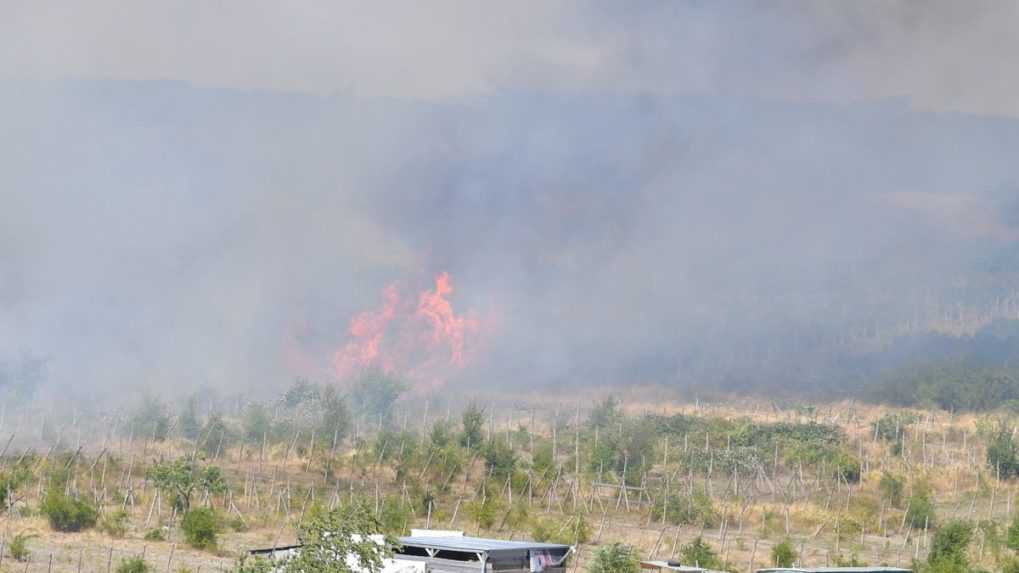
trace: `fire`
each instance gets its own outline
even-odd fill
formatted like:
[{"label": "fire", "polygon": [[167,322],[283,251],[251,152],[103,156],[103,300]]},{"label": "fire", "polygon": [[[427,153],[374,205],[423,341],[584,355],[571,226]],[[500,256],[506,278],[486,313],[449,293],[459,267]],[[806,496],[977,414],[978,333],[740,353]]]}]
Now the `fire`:
[{"label": "fire", "polygon": [[347,329],[348,341],[334,356],[335,376],[342,381],[358,371],[370,368],[379,368],[388,373],[403,376],[420,388],[438,386],[449,375],[465,366],[471,359],[472,346],[480,335],[482,322],[473,315],[456,315],[449,297],[453,293],[452,278],[444,271],[435,278],[434,289],[426,289],[415,298],[403,297],[399,283],[392,283],[385,288],[382,307],[357,314],[351,321]]}]

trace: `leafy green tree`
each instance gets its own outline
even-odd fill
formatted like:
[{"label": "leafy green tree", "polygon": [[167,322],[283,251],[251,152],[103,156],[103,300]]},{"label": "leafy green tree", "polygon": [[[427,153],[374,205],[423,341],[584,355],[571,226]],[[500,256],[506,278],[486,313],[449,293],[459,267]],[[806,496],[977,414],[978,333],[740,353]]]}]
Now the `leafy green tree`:
[{"label": "leafy green tree", "polygon": [[231,446],[235,439],[235,434],[226,422],[222,415],[218,413],[213,413],[208,418],[200,431],[199,440],[199,448],[206,456],[213,457],[219,455],[222,451]]},{"label": "leafy green tree", "polygon": [[0,512],[7,508],[9,499],[14,493],[17,490],[28,483],[32,475],[31,467],[26,459],[7,472],[0,473]]},{"label": "leafy green tree", "polygon": [[483,433],[485,410],[472,401],[464,411],[461,416],[462,426],[462,432],[460,436],[460,445],[469,449],[480,449],[483,444]]},{"label": "leafy green tree", "polygon": [[386,497],[383,501],[379,516],[379,520],[382,526],[382,530],[387,534],[394,535],[403,535],[407,533],[408,525],[413,521],[414,515],[410,506],[401,502],[400,498],[394,498]]},{"label": "leafy green tree", "polygon": [[704,527],[714,527],[720,524],[721,514],[715,507],[712,499],[702,487],[696,487],[691,493],[671,491],[667,497],[663,493],[660,500],[656,501],[651,511],[652,519],[657,521],[664,520],[675,525],[694,525]]},{"label": "leafy green tree", "polygon": [[786,568],[793,566],[798,558],[798,554],[789,538],[772,547],[771,554],[772,561],[775,567]]},{"label": "leafy green tree", "polygon": [[1000,477],[1006,479],[1010,477],[1019,475],[1019,457],[1016,445],[1012,435],[1005,424],[1000,424],[996,432],[987,447],[987,463],[992,472],[1000,473]]},{"label": "leafy green tree", "polygon": [[429,434],[429,440],[433,448],[443,449],[452,442],[453,438],[451,429],[446,421],[441,419],[435,421],[433,424]]},{"label": "leafy green tree", "polygon": [[517,460],[516,455],[506,440],[500,439],[493,439],[486,444],[484,451],[484,455],[486,466],[494,479],[500,480],[504,480],[513,473],[516,466]]},{"label": "leafy green tree", "polygon": [[293,410],[304,404],[318,399],[319,395],[319,390],[317,386],[308,380],[303,378],[299,378],[294,381],[292,386],[286,391],[283,397],[283,405],[288,409]]},{"label": "leafy green tree", "polygon": [[887,501],[892,507],[901,507],[904,489],[904,485],[902,479],[887,471],[883,472],[879,483],[879,487],[883,499]]},{"label": "leafy green tree", "polygon": [[371,417],[387,416],[396,402],[407,389],[407,385],[397,378],[377,369],[369,369],[356,377],[352,386],[350,396],[355,410]]},{"label": "leafy green tree", "polygon": [[623,415],[619,402],[614,396],[610,395],[596,405],[589,415],[588,424],[591,428],[596,428],[603,430],[617,426],[622,419]]},{"label": "leafy green tree", "polygon": [[221,529],[221,524],[218,516],[212,508],[197,508],[186,512],[181,523],[181,529],[185,535],[185,539],[190,546],[199,549],[211,549],[216,547],[218,533]]},{"label": "leafy green tree", "polygon": [[968,571],[969,566],[967,550],[973,534],[973,528],[969,523],[958,520],[954,520],[939,528],[934,536],[928,556],[928,564],[938,571],[953,571],[964,572]]},{"label": "leafy green tree", "polygon": [[638,551],[631,546],[619,543],[602,546],[595,550],[588,568],[589,573],[636,573],[639,569],[640,560]]},{"label": "leafy green tree", "polygon": [[178,425],[181,435],[188,440],[194,440],[199,437],[201,430],[201,424],[198,414],[198,395],[191,395],[185,402],[181,412],[178,417]]},{"label": "leafy green tree", "polygon": [[936,524],[934,505],[930,486],[925,480],[919,480],[914,484],[912,493],[907,503],[906,521],[913,529],[933,528]]},{"label": "leafy green tree", "polygon": [[160,400],[152,396],[146,396],[138,408],[130,417],[125,428],[139,440],[152,439],[156,441],[165,441],[168,437],[171,425],[171,420],[167,406]]},{"label": "leafy green tree", "polygon": [[268,409],[264,404],[256,402],[251,402],[245,409],[242,426],[244,440],[251,444],[261,444],[263,440],[270,432],[272,424],[272,419]]},{"label": "leafy green tree", "polygon": [[200,469],[194,461],[186,458],[180,458],[173,461],[155,463],[148,471],[147,477],[158,488],[169,496],[174,507],[183,514],[189,511],[192,505],[192,498],[196,489],[214,495],[223,494],[227,488],[227,484],[220,468],[216,466],[210,466]]},{"label": "leafy green tree", "polygon": [[724,567],[718,555],[708,543],[704,542],[701,536],[699,536],[688,544],[684,545],[680,550],[681,562],[686,565],[691,565],[706,569],[722,570]]},{"label": "leafy green tree", "polygon": [[496,498],[490,496],[486,496],[480,499],[477,499],[467,504],[466,509],[468,514],[480,529],[491,529],[495,524],[499,513],[502,509],[502,503]]},{"label": "leafy green tree", "polygon": [[331,448],[334,440],[338,443],[344,439],[349,432],[351,425],[351,416],[344,398],[340,396],[336,388],[332,386],[327,386],[321,391],[320,406],[320,420],[318,426],[318,432],[323,441],[327,442]]},{"label": "leafy green tree", "polygon": [[313,571],[317,573],[379,573],[383,566],[383,559],[389,556],[395,540],[387,537],[381,544],[371,537],[383,533],[382,524],[364,504],[353,503],[330,511],[316,512],[299,527],[299,537],[303,545],[298,554],[287,562],[285,568],[286,573],[305,573]]}]

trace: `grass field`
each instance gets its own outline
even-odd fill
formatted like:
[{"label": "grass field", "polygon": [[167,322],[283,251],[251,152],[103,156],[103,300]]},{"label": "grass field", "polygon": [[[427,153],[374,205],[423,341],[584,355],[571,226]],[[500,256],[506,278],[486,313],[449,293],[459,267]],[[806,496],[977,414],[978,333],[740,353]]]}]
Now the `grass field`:
[{"label": "grass field", "polygon": [[[502,538],[543,538],[578,544],[578,557],[570,566],[582,570],[597,545],[618,541],[636,546],[645,558],[680,558],[685,545],[702,536],[729,570],[742,571],[771,564],[772,547],[787,540],[803,565],[856,563],[902,565],[926,558],[937,527],[959,518],[975,526],[968,552],[971,561],[994,571],[1008,560],[1007,531],[1014,515],[1016,483],[987,463],[987,443],[1015,427],[1008,416],[910,410],[846,403],[781,407],[766,402],[680,403],[624,395],[621,401],[534,403],[491,395],[483,408],[436,411],[422,403],[400,403],[372,422],[365,417],[327,438],[294,422],[263,432],[261,440],[244,439],[246,409],[220,416],[193,440],[178,435],[172,426],[164,439],[137,438],[101,418],[78,417],[53,434],[35,415],[9,416],[2,431],[12,438],[3,459],[3,476],[17,480],[8,495],[2,520],[3,570],[107,572],[129,556],[142,556],[154,571],[228,570],[247,549],[294,543],[297,526],[312,509],[356,502],[369,504],[389,532],[399,534],[414,526],[462,530],[469,534]],[[193,460],[192,474],[214,466],[222,472],[220,485],[206,487],[194,479],[190,507],[214,507],[221,523],[216,548],[199,550],[187,544],[171,490],[158,487],[152,468],[176,460]],[[56,488],[98,509],[98,525],[78,532],[55,532],[41,510],[43,497]],[[9,546],[18,534],[28,535],[28,561],[15,561]],[[274,414],[275,425],[301,416],[281,410]],[[120,531],[111,525],[118,510],[124,510]]]}]

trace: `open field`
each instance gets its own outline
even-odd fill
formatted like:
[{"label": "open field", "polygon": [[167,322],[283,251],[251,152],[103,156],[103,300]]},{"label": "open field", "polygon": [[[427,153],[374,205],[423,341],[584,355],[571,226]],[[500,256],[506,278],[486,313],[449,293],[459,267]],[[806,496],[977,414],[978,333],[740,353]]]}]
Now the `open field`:
[{"label": "open field", "polygon": [[[494,396],[464,410],[430,408],[425,401],[402,400],[381,416],[353,416],[329,433],[319,398],[275,408],[264,421],[246,404],[222,415],[198,416],[198,433],[188,439],[175,417],[167,414],[167,428],[154,418],[71,418],[59,427],[32,413],[8,414],[3,430],[5,443],[13,435],[3,457],[4,479],[22,475],[8,497],[2,518],[3,570],[108,572],[127,556],[143,556],[154,570],[228,570],[247,549],[294,543],[297,526],[312,509],[356,502],[369,503],[387,530],[397,535],[413,527],[449,528],[490,537],[554,539],[579,545],[573,569],[582,570],[597,545],[618,541],[636,546],[644,557],[679,558],[684,546],[700,535],[732,571],[770,565],[772,547],[787,540],[799,555],[798,563],[813,565],[856,562],[906,566],[927,556],[935,528],[958,517],[977,525],[969,551],[973,561],[995,570],[1010,553],[1004,539],[1015,510],[1016,483],[987,464],[987,443],[1015,426],[999,416],[896,409],[850,403],[781,407],[763,402],[719,403],[611,402],[512,403]],[[194,480],[189,507],[214,507],[222,525],[215,550],[190,548],[180,528],[182,507],[152,469],[193,459],[192,474],[219,467],[223,479],[213,486]],[[98,525],[79,532],[54,532],[41,510],[46,493],[58,489],[99,509]],[[31,560],[15,561],[8,547],[17,534],[27,534]],[[109,524],[121,509],[122,532]]]}]

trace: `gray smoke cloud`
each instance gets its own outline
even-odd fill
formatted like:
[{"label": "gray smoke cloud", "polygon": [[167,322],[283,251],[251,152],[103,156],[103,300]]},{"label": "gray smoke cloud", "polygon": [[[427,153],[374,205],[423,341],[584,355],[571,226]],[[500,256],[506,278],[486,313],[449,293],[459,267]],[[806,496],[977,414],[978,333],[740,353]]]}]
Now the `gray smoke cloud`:
[{"label": "gray smoke cloud", "polygon": [[[381,305],[383,286],[396,279],[419,291],[441,270],[454,276],[453,307],[492,319],[483,352],[453,382],[521,385],[652,382],[670,384],[778,387],[830,380],[832,364],[905,331],[965,326],[1007,312],[1001,301],[1013,295],[1019,180],[1014,69],[995,65],[1015,41],[1016,7],[1010,3],[779,3],[760,7],[738,3],[651,3],[621,7],[600,3],[385,4],[176,3],[164,6],[108,1],[43,8],[15,2],[0,29],[0,195],[0,352],[8,380],[31,358],[45,357],[50,387],[91,393],[146,388],[183,390],[205,384],[234,389],[277,389],[305,370],[304,360],[326,369],[354,314]],[[945,326],[944,314],[976,316]]]}]

